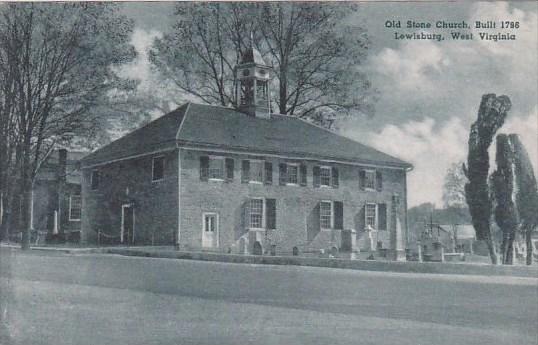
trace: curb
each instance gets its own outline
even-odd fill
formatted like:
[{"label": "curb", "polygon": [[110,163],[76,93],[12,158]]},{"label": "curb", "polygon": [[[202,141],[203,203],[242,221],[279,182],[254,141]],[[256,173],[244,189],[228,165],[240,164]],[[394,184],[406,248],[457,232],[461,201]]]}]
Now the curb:
[{"label": "curb", "polygon": [[378,271],[408,273],[445,274],[495,276],[506,276],[530,278],[538,278],[538,267],[514,266],[509,267],[505,266],[480,265],[447,263],[378,261],[356,260],[329,258],[314,258],[279,256],[261,256],[196,252],[189,252],[168,250],[156,251],[148,251],[137,249],[105,248],[101,253],[141,257],[176,259],[249,264],[284,265],[333,268],[372,271]]},{"label": "curb", "polygon": [[[262,256],[197,252],[178,251],[166,249],[150,250],[139,248],[125,248],[111,247],[89,248],[30,247],[32,251],[45,251],[70,254],[110,254],[139,257],[173,259],[205,261],[241,264],[283,265],[347,269],[356,270],[386,272],[430,274],[441,274],[491,276],[506,276],[528,278],[538,278],[538,266],[499,266],[476,264],[438,263],[434,262],[386,261],[356,260],[333,258],[325,258],[282,256]],[[0,248],[8,248],[20,250],[20,246],[2,244]]]}]

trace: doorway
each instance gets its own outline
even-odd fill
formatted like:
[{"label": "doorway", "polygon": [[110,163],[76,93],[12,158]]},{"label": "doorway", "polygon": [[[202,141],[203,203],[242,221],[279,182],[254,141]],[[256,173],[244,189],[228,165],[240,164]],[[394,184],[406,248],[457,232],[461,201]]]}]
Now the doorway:
[{"label": "doorway", "polygon": [[203,215],[202,248],[219,248],[219,234],[218,213],[204,213]]},{"label": "doorway", "polygon": [[122,205],[121,229],[120,242],[123,244],[131,245],[134,244],[134,239],[135,217],[134,208],[131,204]]}]

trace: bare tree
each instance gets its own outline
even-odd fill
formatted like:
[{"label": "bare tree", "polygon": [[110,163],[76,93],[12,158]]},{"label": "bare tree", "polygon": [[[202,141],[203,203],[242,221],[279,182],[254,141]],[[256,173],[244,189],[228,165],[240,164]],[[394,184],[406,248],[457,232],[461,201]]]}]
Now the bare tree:
[{"label": "bare tree", "polygon": [[250,36],[253,32],[253,43],[262,54],[267,64],[272,65],[275,71],[274,79],[278,92],[273,98],[280,113],[306,118],[329,127],[336,115],[342,116],[360,114],[372,114],[375,95],[368,80],[358,67],[366,55],[369,44],[365,30],[346,22],[347,15],[357,9],[353,5],[309,3],[263,3],[255,4],[233,3],[215,3],[177,4],[175,15],[178,19],[171,32],[155,42],[149,58],[164,78],[173,80],[178,89],[204,102],[227,106],[236,103],[234,92],[235,87],[234,68],[240,61],[241,54],[250,44]]},{"label": "bare tree", "polygon": [[488,248],[491,260],[493,264],[497,264],[497,257],[495,245],[491,229],[490,221],[492,210],[492,202],[488,182],[489,160],[488,150],[492,142],[494,135],[503,124],[511,105],[509,98],[503,95],[498,97],[494,94],[485,94],[482,98],[478,112],[478,118],[471,126],[468,144],[468,150],[467,165],[463,164],[463,170],[469,182],[465,186],[465,191],[466,199],[476,233],[477,239],[486,241]]},{"label": "bare tree", "polygon": [[177,3],[174,15],[177,19],[171,31],[161,39],[156,39],[150,54],[150,59],[164,79],[172,81],[179,91],[206,103],[224,105],[235,104],[235,88],[234,67],[240,62],[241,54],[249,44],[249,35],[252,30],[252,20],[254,15],[254,6],[240,3]]},{"label": "bare tree", "polygon": [[9,181],[13,171],[14,139],[13,135],[15,127],[15,109],[14,100],[15,86],[13,73],[14,69],[8,62],[3,54],[0,57],[0,241],[7,235],[8,224],[10,221],[10,206],[12,199],[12,186]]},{"label": "bare tree", "polygon": [[118,78],[110,66],[126,62],[134,57],[134,50],[128,43],[133,23],[118,15],[116,5],[93,3],[59,3],[53,4],[31,3],[27,4],[10,4],[2,7],[0,14],[0,56],[5,65],[12,69],[13,93],[7,95],[14,108],[14,180],[20,193],[23,216],[23,248],[29,248],[30,226],[29,219],[32,185],[40,165],[46,158],[56,144],[68,141],[74,135],[82,135],[95,129],[103,115],[96,114],[93,108],[103,100],[113,90],[124,87],[129,83]]},{"label": "bare tree", "polygon": [[493,200],[495,207],[494,215],[496,223],[500,228],[502,232],[502,241],[501,245],[502,259],[503,264],[511,265],[513,262],[513,245],[515,238],[519,221],[517,209],[515,204],[516,194],[516,189],[514,184],[515,178],[515,155],[512,143],[508,135],[502,134],[498,134],[496,140],[496,169],[491,176],[491,181]]},{"label": "bare tree", "polygon": [[519,229],[525,235],[527,256],[526,259],[526,264],[531,266],[533,258],[532,234],[536,229],[538,225],[538,189],[535,174],[527,152],[525,148],[516,134],[510,134],[509,138],[512,144],[515,155],[514,163],[515,167],[516,196],[515,200],[519,217]]}]

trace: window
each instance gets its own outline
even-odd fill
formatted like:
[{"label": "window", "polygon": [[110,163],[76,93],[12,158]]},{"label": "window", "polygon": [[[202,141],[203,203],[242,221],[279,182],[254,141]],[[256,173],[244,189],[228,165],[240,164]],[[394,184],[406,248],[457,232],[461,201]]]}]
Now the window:
[{"label": "window", "polygon": [[267,94],[267,81],[260,80],[256,80],[256,96],[257,104],[263,106],[263,105],[267,106],[268,95]]},{"label": "window", "polygon": [[221,157],[209,157],[208,175],[209,179],[222,180],[223,180],[224,176],[224,159]]},{"label": "window", "polygon": [[250,182],[259,183],[263,183],[264,171],[265,167],[264,165],[264,161],[251,160],[250,163],[250,173],[249,178],[250,176]]},{"label": "window", "polygon": [[240,101],[241,105],[245,105],[252,104],[252,101],[254,97],[254,88],[253,81],[252,79],[249,79],[245,80],[241,80],[240,85]]},{"label": "window", "polygon": [[91,179],[90,183],[92,191],[93,190],[97,190],[99,186],[99,181],[100,175],[98,170],[93,170],[91,174]]},{"label": "window", "polygon": [[210,232],[214,233],[216,229],[216,214],[206,214],[204,217],[204,231],[206,232]]},{"label": "window", "polygon": [[158,157],[154,157],[152,163],[152,181],[158,181],[163,179],[164,177],[164,162],[165,164],[164,156],[160,156]]},{"label": "window", "polygon": [[79,195],[71,195],[69,199],[69,220],[72,221],[80,221],[81,217],[81,196]]},{"label": "window", "polygon": [[375,189],[376,187],[376,174],[374,170],[365,170],[365,183],[364,185],[366,189]]},{"label": "window", "polygon": [[250,202],[249,206],[250,214],[249,227],[252,228],[263,228],[263,199],[251,199]]},{"label": "window", "polygon": [[331,184],[331,168],[329,167],[321,167],[320,170],[320,185],[323,186],[330,186]]},{"label": "window", "polygon": [[290,184],[294,184],[294,185],[298,184],[298,166],[293,164],[288,164],[287,167],[287,183]]},{"label": "window", "polygon": [[366,222],[366,226],[375,229],[377,228],[377,216],[376,218],[377,205],[375,204],[366,204],[365,214]]},{"label": "window", "polygon": [[324,201],[320,202],[320,225],[322,229],[328,229],[332,228],[332,202],[328,201]]},{"label": "window", "polygon": [[246,222],[246,226],[251,229],[276,229],[277,214],[276,209],[276,199],[255,198],[247,200],[246,209],[247,212],[245,214],[247,218],[245,218]]},{"label": "window", "polygon": [[373,190],[382,191],[383,187],[383,182],[382,175],[381,171],[373,170],[369,170],[359,169],[359,186],[360,190]]}]

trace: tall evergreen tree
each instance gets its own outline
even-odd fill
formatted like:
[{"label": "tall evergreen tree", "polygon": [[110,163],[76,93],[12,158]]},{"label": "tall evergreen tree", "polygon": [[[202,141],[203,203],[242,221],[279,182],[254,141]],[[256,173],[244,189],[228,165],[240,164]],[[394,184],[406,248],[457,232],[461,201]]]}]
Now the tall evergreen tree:
[{"label": "tall evergreen tree", "polygon": [[495,245],[491,230],[490,221],[492,210],[492,203],[488,181],[489,163],[489,157],[488,150],[497,131],[503,124],[511,106],[511,102],[507,96],[500,96],[498,97],[494,94],[485,94],[482,97],[478,113],[478,118],[471,126],[468,144],[468,151],[467,164],[463,166],[463,170],[468,180],[465,186],[465,195],[476,233],[477,239],[484,240],[488,247],[490,258],[493,264],[497,264],[497,257]]}]

